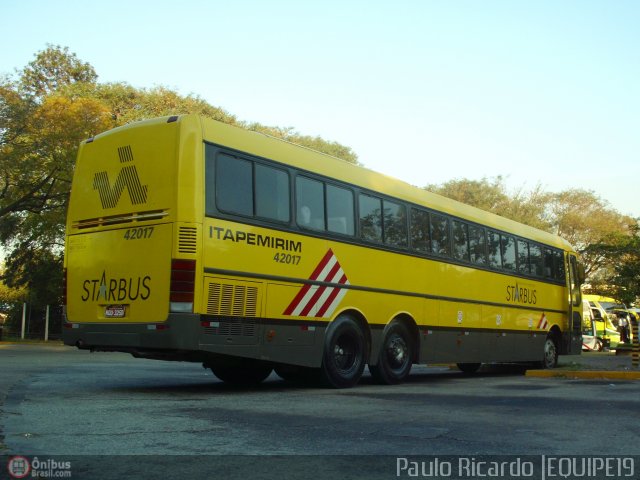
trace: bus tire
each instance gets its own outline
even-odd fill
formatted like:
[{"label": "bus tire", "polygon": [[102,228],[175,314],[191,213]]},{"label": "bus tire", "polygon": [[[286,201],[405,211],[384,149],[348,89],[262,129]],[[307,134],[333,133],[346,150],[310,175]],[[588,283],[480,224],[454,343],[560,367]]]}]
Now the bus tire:
[{"label": "bus tire", "polygon": [[231,385],[238,386],[253,386],[257,385],[266,379],[271,373],[273,369],[271,365],[254,359],[240,359],[239,361],[231,363],[214,364],[209,366],[215,376],[224,382]]},{"label": "bus tire", "polygon": [[472,374],[476,373],[479,369],[481,365],[481,363],[457,363],[457,366],[459,370],[466,374]]},{"label": "bus tire", "polygon": [[357,384],[363,372],[366,359],[366,343],[365,336],[358,322],[348,315],[343,315],[334,320],[328,327],[325,338],[322,363],[320,371],[323,382],[327,385],[334,388],[348,388]]},{"label": "bus tire", "polygon": [[390,324],[385,334],[378,358],[377,365],[369,365],[369,369],[373,377],[377,383],[386,384],[396,384],[400,383],[409,375],[412,365],[413,352],[411,335],[409,330],[403,323],[397,322]]},{"label": "bus tire", "polygon": [[551,332],[547,337],[544,344],[543,359],[540,366],[544,369],[551,369],[556,367],[558,362],[558,347],[555,335],[554,336]]}]

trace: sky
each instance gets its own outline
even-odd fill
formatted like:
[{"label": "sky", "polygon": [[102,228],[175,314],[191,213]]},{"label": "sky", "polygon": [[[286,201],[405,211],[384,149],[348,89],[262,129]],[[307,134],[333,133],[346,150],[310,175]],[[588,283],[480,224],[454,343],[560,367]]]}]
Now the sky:
[{"label": "sky", "polygon": [[510,191],[530,190],[538,186],[553,192],[574,188],[590,189],[621,213],[640,218],[640,0],[501,1],[497,0],[202,0],[111,0],[107,2],[24,0],[0,0],[0,24],[5,42],[0,51],[0,74],[9,74],[27,65],[47,44],[62,45],[95,68],[101,82],[125,82],[137,88],[168,87],[184,95],[194,94],[244,120],[293,129],[351,147],[365,166],[421,187],[463,178],[475,180],[503,176]]}]

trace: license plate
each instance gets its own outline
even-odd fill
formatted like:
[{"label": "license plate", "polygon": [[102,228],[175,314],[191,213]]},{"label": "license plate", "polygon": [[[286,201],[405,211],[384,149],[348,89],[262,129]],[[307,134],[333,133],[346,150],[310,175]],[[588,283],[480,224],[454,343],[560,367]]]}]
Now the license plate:
[{"label": "license plate", "polygon": [[108,318],[124,318],[126,310],[124,305],[110,305],[105,308],[105,317]]}]

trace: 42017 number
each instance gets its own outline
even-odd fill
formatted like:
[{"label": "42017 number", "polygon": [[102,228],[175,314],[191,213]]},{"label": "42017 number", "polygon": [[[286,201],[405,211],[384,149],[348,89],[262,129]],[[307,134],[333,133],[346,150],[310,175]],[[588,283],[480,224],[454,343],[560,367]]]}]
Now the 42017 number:
[{"label": "42017 number", "polygon": [[154,227],[142,227],[140,228],[135,228],[127,229],[124,235],[124,239],[129,240],[146,239],[151,238],[152,234],[154,230]]},{"label": "42017 number", "polygon": [[274,261],[278,263],[287,264],[297,265],[300,263],[301,257],[302,256],[280,253],[276,253],[273,258]]}]

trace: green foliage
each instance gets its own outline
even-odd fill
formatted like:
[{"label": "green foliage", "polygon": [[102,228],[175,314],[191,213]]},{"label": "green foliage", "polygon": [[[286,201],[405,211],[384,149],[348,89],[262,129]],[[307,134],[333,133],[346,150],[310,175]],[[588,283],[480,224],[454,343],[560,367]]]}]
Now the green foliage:
[{"label": "green foliage", "polygon": [[182,96],[176,92],[163,87],[156,87],[152,89],[137,89],[125,83],[113,83],[109,84],[97,84],[94,89],[81,93],[85,96],[94,98],[102,103],[110,113],[114,127],[140,120],[162,116],[186,114],[199,114],[231,125],[240,125],[236,117],[230,114],[221,108],[212,106],[200,97],[194,95]]},{"label": "green foliage", "polygon": [[484,178],[480,180],[458,179],[451,180],[440,185],[433,184],[423,187],[427,190],[478,208],[498,214],[505,210],[510,201],[510,199],[506,191],[503,177],[499,176],[492,179]]},{"label": "green foliage", "polygon": [[588,246],[585,253],[607,259],[607,266],[602,275],[596,278],[591,286],[592,292],[615,298],[629,306],[640,299],[640,224],[636,223],[629,227],[631,233],[627,235],[619,234],[610,236],[606,242],[595,243]]},{"label": "green foliage", "polygon": [[425,189],[458,201],[537,228],[548,230],[550,226],[545,207],[549,197],[548,193],[543,192],[541,188],[537,187],[529,193],[522,190],[509,195],[502,175],[491,179],[484,178],[480,180],[456,179],[447,182],[441,185],[428,185]]},{"label": "green foliage", "polygon": [[77,148],[80,141],[108,128],[110,124],[106,109],[96,100],[89,98],[70,98],[53,93],[36,102],[28,97],[19,97],[14,90],[6,86],[0,92],[0,102],[5,108],[1,109],[0,128],[0,203],[0,241],[5,244],[18,240],[37,241],[42,244],[44,239],[50,240],[47,245],[61,244],[60,234],[64,219],[66,206]]},{"label": "green foliage", "polygon": [[46,309],[49,305],[53,311],[58,313],[52,317],[51,328],[55,331],[59,331],[61,327],[61,317],[58,306],[62,305],[62,254],[39,248],[26,248],[21,244],[19,248],[15,248],[7,260],[2,283],[0,283],[0,307],[9,314],[6,323],[6,331],[19,332],[21,328],[22,308],[22,303],[27,301],[28,307],[30,333],[44,332],[44,323]]},{"label": "green foliage", "polygon": [[53,92],[66,85],[77,83],[95,83],[98,77],[93,67],[89,64],[79,60],[75,54],[69,52],[68,47],[48,45],[46,49],[36,54],[36,58],[25,67],[22,72],[20,82],[23,91],[36,97],[42,97]]},{"label": "green foliage", "polygon": [[243,122],[242,126],[250,130],[255,131],[277,138],[302,146],[327,154],[354,164],[359,165],[358,158],[351,148],[340,144],[336,142],[329,142],[318,136],[308,136],[300,134],[291,127],[268,127],[257,123],[245,124]]},{"label": "green foliage", "polygon": [[594,284],[600,284],[611,276],[611,269],[619,253],[616,253],[632,232],[631,228],[637,222],[632,218],[621,214],[609,206],[607,202],[602,199],[593,192],[579,189],[570,189],[553,195],[549,207],[553,221],[553,232],[568,240],[580,253],[589,281]]},{"label": "green foliage", "polygon": [[23,301],[27,295],[27,290],[23,287],[11,287],[3,280],[4,276],[4,269],[0,269],[0,312],[5,312],[9,310],[10,305]]}]

